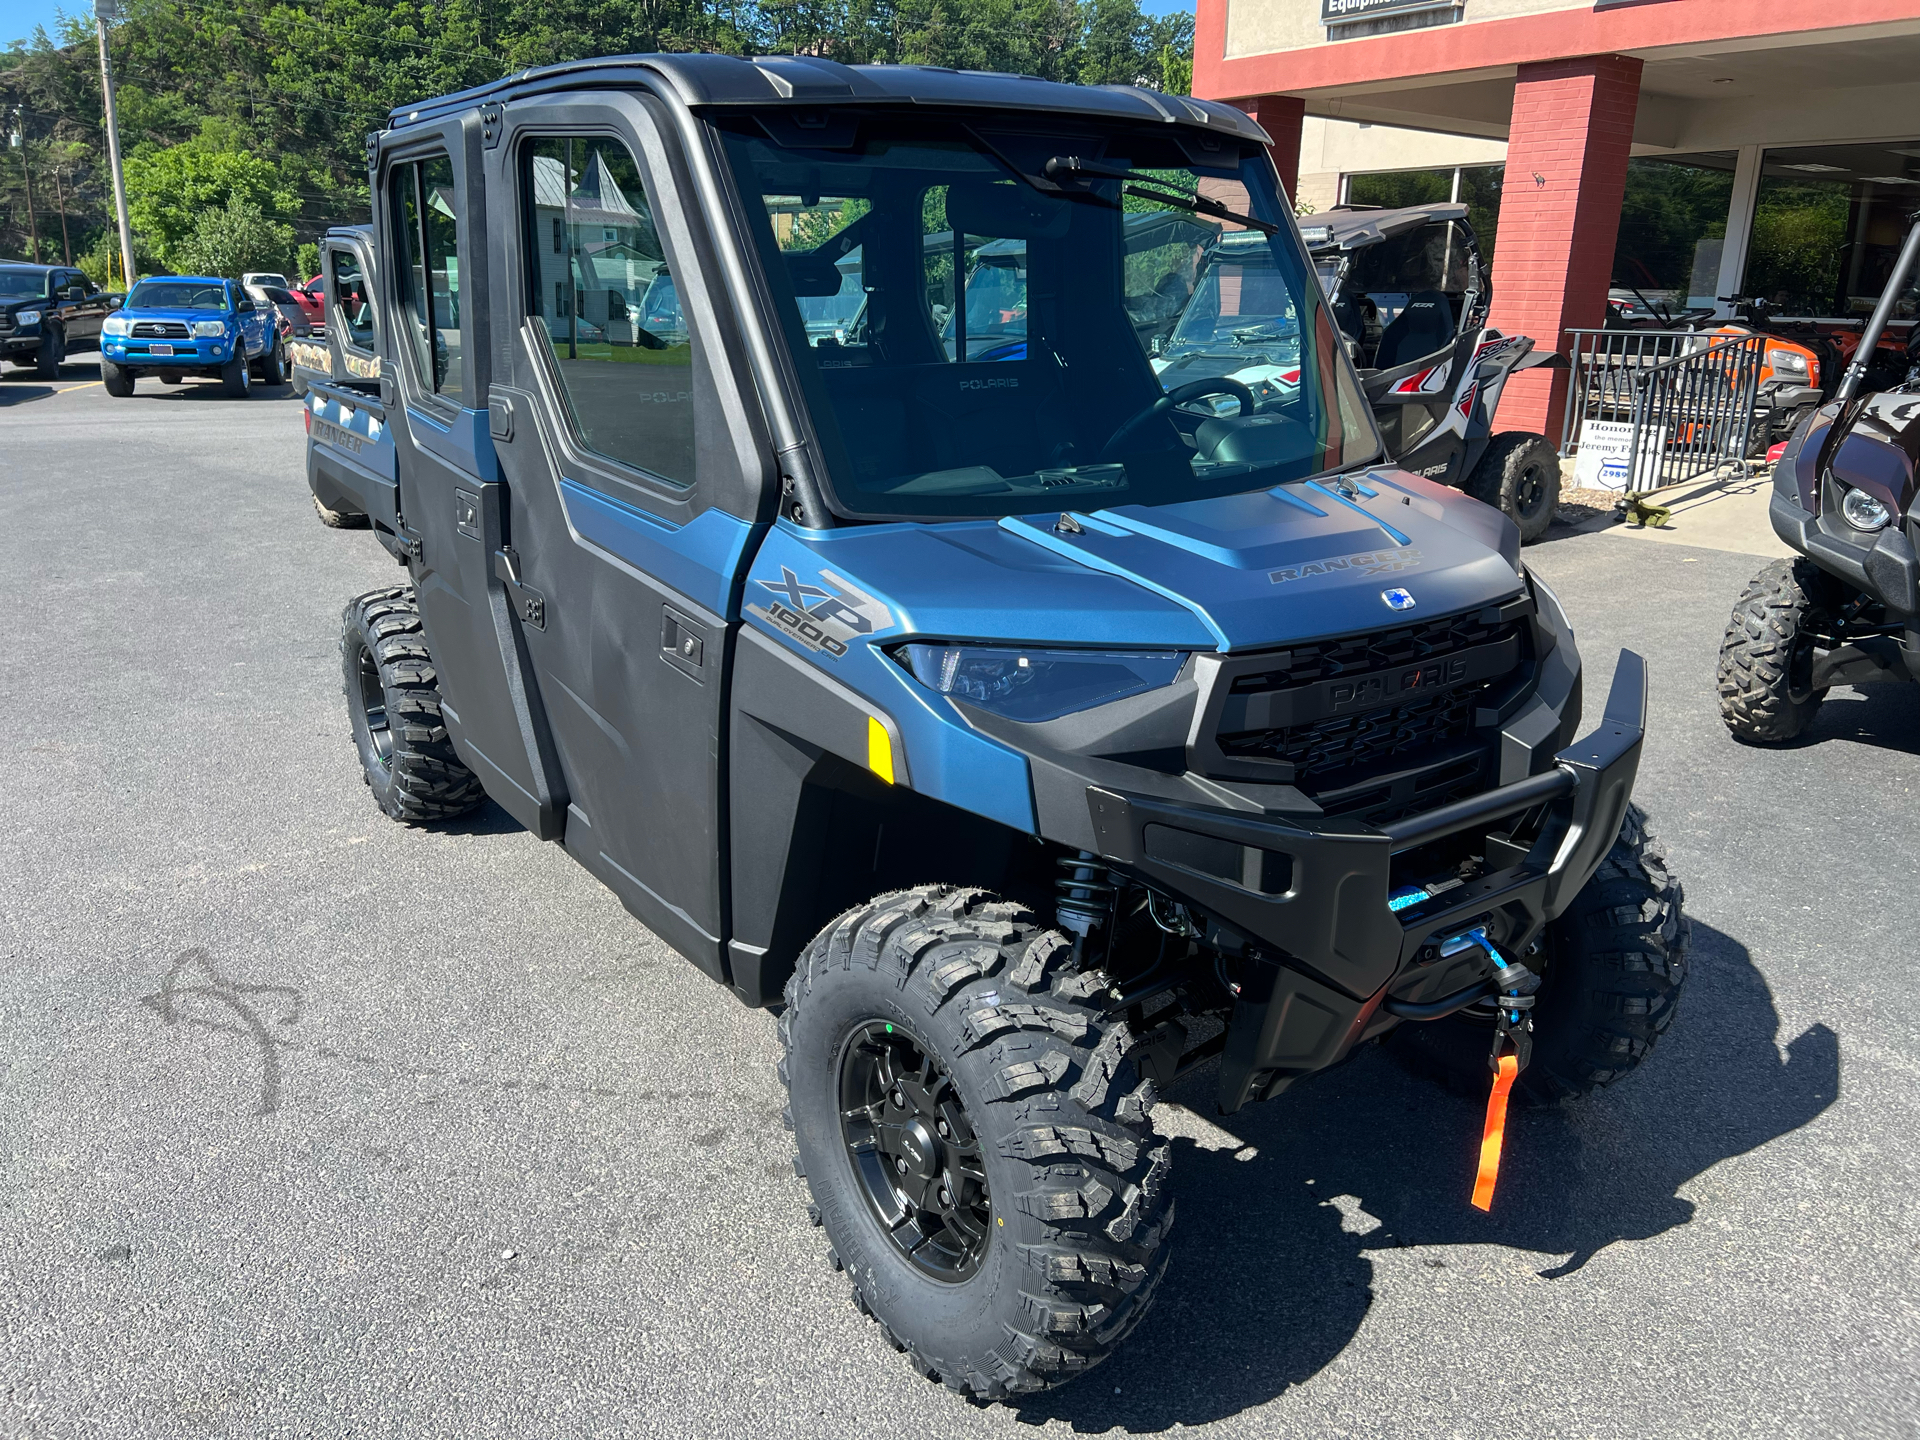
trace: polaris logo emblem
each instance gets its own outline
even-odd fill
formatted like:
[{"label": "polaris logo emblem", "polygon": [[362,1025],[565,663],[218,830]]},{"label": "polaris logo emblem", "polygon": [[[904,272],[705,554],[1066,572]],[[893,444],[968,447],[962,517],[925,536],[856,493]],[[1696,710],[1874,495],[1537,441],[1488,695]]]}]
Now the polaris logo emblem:
[{"label": "polaris logo emblem", "polygon": [[959,382],[959,389],[966,390],[1012,389],[1019,388],[1019,380],[1015,377],[991,377],[979,379],[964,379]]},{"label": "polaris logo emblem", "polygon": [[1416,601],[1408,591],[1402,588],[1393,588],[1381,592],[1382,601],[1393,611],[1406,611],[1415,607]]}]

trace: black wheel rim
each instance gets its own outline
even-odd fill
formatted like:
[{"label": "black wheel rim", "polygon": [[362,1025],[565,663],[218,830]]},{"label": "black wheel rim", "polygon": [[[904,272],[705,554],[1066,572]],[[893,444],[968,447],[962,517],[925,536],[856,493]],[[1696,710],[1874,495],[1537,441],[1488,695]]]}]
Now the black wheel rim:
[{"label": "black wheel rim", "polygon": [[1539,467],[1530,465],[1523,472],[1515,489],[1514,502],[1517,517],[1529,520],[1536,518],[1546,502],[1547,487]]},{"label": "black wheel rim", "polygon": [[1797,705],[1807,702],[1813,695],[1811,679],[1817,643],[1817,638],[1804,627],[1795,638],[1789,657],[1786,678],[1789,703]]},{"label": "black wheel rim", "polygon": [[357,666],[360,705],[367,729],[373,757],[382,767],[390,765],[394,746],[392,733],[385,705],[385,695],[377,663],[370,650],[364,644],[359,648]]},{"label": "black wheel rim", "polygon": [[838,1075],[842,1131],[855,1175],[873,1215],[896,1248],[923,1274],[955,1284],[977,1274],[990,1242],[993,1217],[981,1146],[951,1079],[918,1042],[897,1025],[875,1020],[858,1026],[843,1044]]}]

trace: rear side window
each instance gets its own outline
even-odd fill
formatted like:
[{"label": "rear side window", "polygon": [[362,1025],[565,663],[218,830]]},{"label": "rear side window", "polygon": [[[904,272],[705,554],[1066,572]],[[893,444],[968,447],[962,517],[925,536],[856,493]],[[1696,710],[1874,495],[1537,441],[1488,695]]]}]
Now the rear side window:
[{"label": "rear side window", "polygon": [[551,355],[576,442],[596,454],[684,486],[695,480],[694,395],[691,340],[678,292],[654,223],[654,209],[633,157],[622,142],[609,136],[547,137],[527,142],[522,154],[522,183],[532,271],[527,284],[527,310]]},{"label": "rear side window", "polygon": [[458,198],[451,163],[445,155],[401,166],[393,174],[393,201],[403,270],[399,278],[407,324],[419,371],[434,392],[459,402],[464,394],[464,356],[461,335]]},{"label": "rear side window", "polygon": [[328,316],[329,323],[338,325],[347,342],[356,348],[371,352],[374,345],[374,316],[372,296],[357,255],[350,250],[332,249],[328,257],[333,296],[333,307]]}]

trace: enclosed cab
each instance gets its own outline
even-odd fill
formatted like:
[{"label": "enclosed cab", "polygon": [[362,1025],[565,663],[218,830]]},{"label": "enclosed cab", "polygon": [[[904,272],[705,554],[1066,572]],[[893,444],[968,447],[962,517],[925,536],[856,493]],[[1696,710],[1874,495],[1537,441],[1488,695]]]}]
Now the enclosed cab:
[{"label": "enclosed cab", "polygon": [[[799,1172],[858,1302],[925,1374],[986,1397],[1068,1380],[1111,1352],[1142,1315],[1167,1257],[1169,1152],[1148,1124],[1157,1086],[1198,1070],[1226,1112],[1404,1030],[1410,1059],[1544,1096],[1577,1093],[1631,1069],[1671,1019],[1686,958],[1677,894],[1629,804],[1645,718],[1644,666],[1623,653],[1601,718],[1581,732],[1581,667],[1562,606],[1520,561],[1519,533],[1495,510],[1390,465],[1256,124],[1232,107],[1140,90],[785,58],[651,55],[565,65],[397,112],[372,142],[373,388],[316,381],[314,396],[367,411],[396,448],[393,486],[361,466],[326,471],[407,573],[347,607],[342,648],[349,717],[373,797],[395,819],[431,823],[489,799],[597,875],[644,924],[743,1002],[777,1011]],[[1229,375],[1171,376],[1158,361],[1209,254],[1260,250],[1296,332],[1295,376],[1269,394]]]}]

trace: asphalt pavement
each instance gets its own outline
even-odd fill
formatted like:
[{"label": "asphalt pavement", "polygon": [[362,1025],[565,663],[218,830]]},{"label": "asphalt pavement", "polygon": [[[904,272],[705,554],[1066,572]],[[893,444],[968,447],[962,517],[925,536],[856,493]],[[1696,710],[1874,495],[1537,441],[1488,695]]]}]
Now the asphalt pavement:
[{"label": "asphalt pavement", "polygon": [[345,601],[400,574],[367,534],[322,529],[303,485],[299,407],[281,391],[230,402],[205,382],[113,400],[83,363],[58,383],[0,380],[0,568],[10,615],[0,653],[0,801],[0,1437],[875,1437],[1204,1432],[1210,1436],[1909,1437],[1920,1435],[1920,959],[1920,687],[1834,692],[1807,741],[1779,752],[1740,748],[1719,727],[1711,675],[1729,606],[1762,557],[1591,533],[1547,541],[1528,556],[1565,600],[1587,659],[1590,713],[1624,644],[1648,655],[1655,700],[1638,793],[1688,890],[1695,966],[1675,1029],[1640,1074],[1589,1101],[1516,1117],[1493,1215],[1468,1207],[1480,1107],[1412,1080],[1378,1052],[1219,1123],[1204,1078],[1177,1091],[1157,1119],[1176,1138],[1174,1264],[1149,1320],[1089,1379],[1013,1406],[974,1406],[912,1375],[828,1269],[781,1126],[774,1029],[666,949],[580,868],[490,808],[463,824],[408,830],[381,817],[361,782],[342,708],[336,634]]}]

